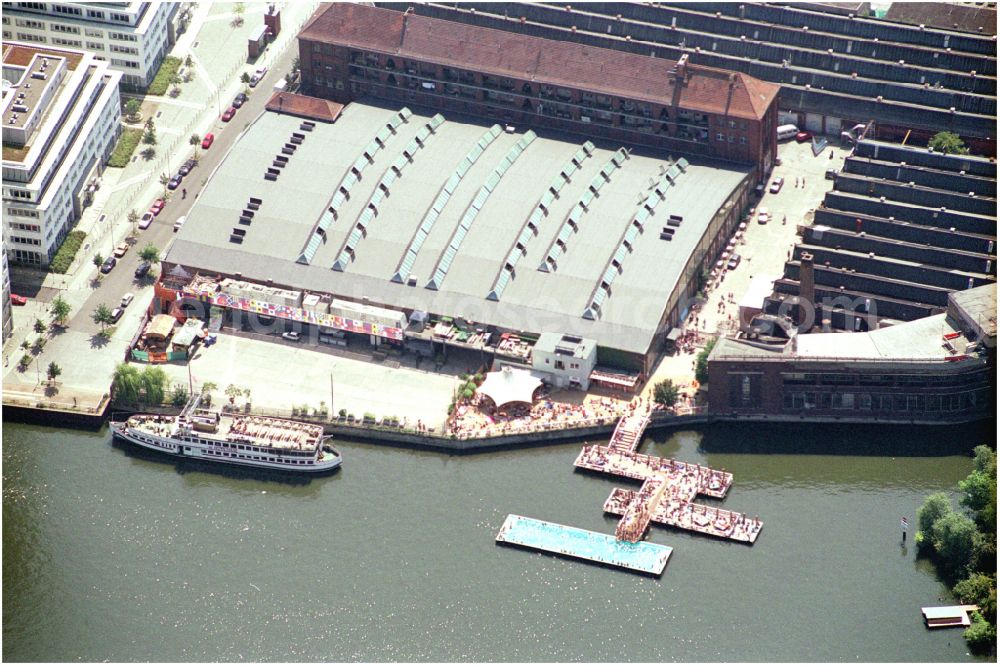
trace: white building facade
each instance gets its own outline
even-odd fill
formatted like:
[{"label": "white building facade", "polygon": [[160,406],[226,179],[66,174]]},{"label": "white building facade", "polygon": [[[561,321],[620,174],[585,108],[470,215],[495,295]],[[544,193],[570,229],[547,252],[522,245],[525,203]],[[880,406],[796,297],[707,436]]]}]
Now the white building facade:
[{"label": "white building facade", "polygon": [[3,128],[3,237],[10,263],[46,266],[83,211],[88,183],[96,177],[110,156],[121,130],[119,85],[122,75],[87,52],[53,49],[26,44],[4,43],[2,110]]},{"label": "white building facade", "polygon": [[12,315],[10,279],[6,251],[6,243],[0,244],[0,263],[0,282],[2,282],[2,301],[0,301],[0,305],[2,305],[2,338],[4,342],[10,337],[13,329]]},{"label": "white building facade", "polygon": [[69,48],[90,51],[123,74],[122,85],[128,89],[145,89],[152,81],[163,59],[175,40],[175,23],[181,3],[156,0],[152,2],[65,3],[53,2],[5,2],[2,20],[4,42],[16,41],[59,48]]},{"label": "white building facade", "polygon": [[566,388],[588,390],[590,383],[590,376],[597,364],[597,345],[595,340],[569,335],[563,335],[546,332],[542,333],[532,350],[532,369],[546,375],[549,383],[558,388]]}]

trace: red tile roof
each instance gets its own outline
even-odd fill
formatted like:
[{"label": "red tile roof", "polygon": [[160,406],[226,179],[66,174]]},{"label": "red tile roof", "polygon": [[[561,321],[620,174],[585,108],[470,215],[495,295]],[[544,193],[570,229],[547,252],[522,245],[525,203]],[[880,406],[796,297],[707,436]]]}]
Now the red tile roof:
[{"label": "red tile roof", "polygon": [[674,61],[564,41],[552,40],[357,4],[331,3],[320,8],[299,35],[301,39],[353,47],[502,76],[507,76],[657,103],[664,103],[695,111],[756,119],[761,118],[779,91],[779,86],[739,73],[688,64],[688,81],[675,91]]},{"label": "red tile roof", "polygon": [[266,110],[300,116],[327,122],[332,122],[336,120],[344,106],[324,99],[285,92],[275,92],[266,104]]}]

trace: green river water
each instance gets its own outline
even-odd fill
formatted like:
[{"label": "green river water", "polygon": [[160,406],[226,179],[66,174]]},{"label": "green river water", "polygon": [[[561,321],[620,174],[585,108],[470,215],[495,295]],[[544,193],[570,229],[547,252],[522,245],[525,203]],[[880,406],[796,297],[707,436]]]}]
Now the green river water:
[{"label": "green river water", "polygon": [[[968,452],[978,441],[950,442],[951,455],[902,455],[945,446],[904,433],[845,430],[720,428],[647,436],[641,451],[727,469],[736,477],[722,506],[762,517],[764,529],[753,547],[653,526],[648,540],[675,547],[663,577],[651,578],[495,544],[495,534],[509,512],[613,534],[615,519],[600,510],[613,486],[639,487],[625,480],[573,472],[578,444],[459,456],[342,441],[345,466],[334,475],[298,483],[138,454],[100,433],[3,424],[3,657],[5,661],[300,661],[970,661],[960,630],[927,631],[919,607],[949,601],[946,589],[911,545],[916,511],[926,495],[943,489],[957,499],[956,484],[972,470]],[[911,535],[901,546],[900,516],[910,517]]]}]

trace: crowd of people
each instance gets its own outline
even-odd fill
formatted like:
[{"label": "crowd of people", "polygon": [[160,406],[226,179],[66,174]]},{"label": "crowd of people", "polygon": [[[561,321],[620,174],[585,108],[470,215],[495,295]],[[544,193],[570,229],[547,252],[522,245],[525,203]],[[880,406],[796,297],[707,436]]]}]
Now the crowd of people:
[{"label": "crowd of people", "polygon": [[492,436],[597,425],[613,424],[626,411],[624,402],[606,397],[589,397],[580,404],[561,402],[551,399],[542,399],[531,405],[524,403],[509,404],[497,409],[490,398],[477,394],[473,398],[461,401],[449,419],[448,430],[460,438]]}]

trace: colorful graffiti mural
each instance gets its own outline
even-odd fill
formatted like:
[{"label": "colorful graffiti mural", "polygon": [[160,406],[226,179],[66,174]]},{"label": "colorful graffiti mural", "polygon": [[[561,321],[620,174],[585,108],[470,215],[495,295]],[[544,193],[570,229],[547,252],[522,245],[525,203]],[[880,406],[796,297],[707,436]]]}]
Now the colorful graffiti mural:
[{"label": "colorful graffiti mural", "polygon": [[270,317],[275,317],[362,334],[375,335],[398,341],[403,341],[403,329],[330,314],[325,314],[292,306],[280,305],[261,300],[238,297],[222,291],[211,293],[185,287],[183,291],[185,296],[216,306],[250,312]]}]

